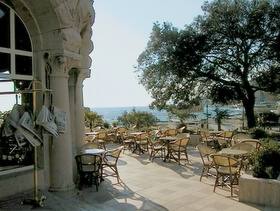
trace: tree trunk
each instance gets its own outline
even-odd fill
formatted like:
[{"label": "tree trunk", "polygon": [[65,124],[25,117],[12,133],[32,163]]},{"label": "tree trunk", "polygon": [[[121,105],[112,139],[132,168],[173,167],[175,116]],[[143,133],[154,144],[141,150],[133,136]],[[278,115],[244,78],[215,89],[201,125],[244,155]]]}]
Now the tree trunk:
[{"label": "tree trunk", "polygon": [[[252,128],[256,127],[256,122],[254,113],[255,97],[255,92],[247,79],[247,77],[245,81],[244,79],[244,86],[243,97],[242,101],[244,109],[245,109],[245,113],[247,118],[247,125],[249,129]],[[244,67],[245,70],[243,71],[248,72],[247,68]]]},{"label": "tree trunk", "polygon": [[255,118],[254,111],[255,98],[252,100],[248,100],[245,102],[243,102],[243,107],[244,105],[245,112],[247,119],[247,124],[249,125],[247,125],[249,129],[252,128],[256,127],[256,122]]},{"label": "tree trunk", "polygon": [[218,131],[221,131],[221,120],[219,120],[217,121],[218,127]]}]

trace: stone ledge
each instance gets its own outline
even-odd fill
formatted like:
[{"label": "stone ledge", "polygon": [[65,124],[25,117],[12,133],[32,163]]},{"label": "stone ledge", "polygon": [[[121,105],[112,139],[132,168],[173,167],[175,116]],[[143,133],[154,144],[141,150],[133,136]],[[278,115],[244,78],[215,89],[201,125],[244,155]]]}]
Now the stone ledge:
[{"label": "stone ledge", "polygon": [[242,202],[252,203],[262,205],[273,207],[279,207],[280,209],[280,202],[279,198],[280,194],[280,181],[271,179],[268,179],[256,178],[248,174],[245,174],[240,177],[239,182],[239,201]]}]

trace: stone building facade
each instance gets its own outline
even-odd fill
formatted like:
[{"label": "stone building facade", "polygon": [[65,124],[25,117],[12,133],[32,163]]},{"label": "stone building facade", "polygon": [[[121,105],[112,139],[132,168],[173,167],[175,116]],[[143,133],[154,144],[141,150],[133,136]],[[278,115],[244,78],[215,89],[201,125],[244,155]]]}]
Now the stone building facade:
[{"label": "stone building facade", "polygon": [[[92,32],[91,28],[94,22],[95,14],[93,7],[93,0],[0,0],[0,26],[5,26],[4,21],[5,15],[7,23],[11,26],[8,32],[11,37],[6,40],[12,44],[0,44],[0,61],[10,58],[10,69],[6,74],[0,64],[0,80],[8,79],[13,81],[26,80],[30,81],[35,80],[39,81],[46,87],[52,91],[46,94],[38,93],[33,101],[35,114],[37,114],[44,103],[48,107],[52,105],[56,106],[65,112],[66,122],[66,128],[57,138],[42,130],[38,131],[43,141],[43,145],[38,147],[38,188],[47,189],[54,191],[66,191],[74,188],[76,176],[76,168],[74,160],[77,151],[84,142],[83,81],[90,76],[91,58],[88,56],[93,49],[93,45],[91,40]],[[34,173],[32,168],[26,167],[0,173],[0,185],[2,190],[6,188],[6,191],[1,191],[0,198],[7,196],[33,188],[34,184]],[[32,69],[26,75],[24,70],[17,71],[20,65],[13,65],[13,61],[17,62],[17,54],[24,53],[24,50],[18,50],[13,43],[17,43],[18,38],[21,32],[16,26],[13,31],[13,24],[17,26],[15,20],[19,21],[25,28],[30,39],[31,48],[26,54],[32,59]]]}]

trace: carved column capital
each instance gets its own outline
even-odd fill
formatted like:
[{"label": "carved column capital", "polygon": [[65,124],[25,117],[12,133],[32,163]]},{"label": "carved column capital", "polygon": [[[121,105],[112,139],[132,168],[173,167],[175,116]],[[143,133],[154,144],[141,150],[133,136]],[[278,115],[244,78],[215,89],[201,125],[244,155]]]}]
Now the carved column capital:
[{"label": "carved column capital", "polygon": [[85,79],[90,77],[90,73],[91,73],[90,69],[78,69],[78,75],[79,73],[77,80],[78,84],[80,81],[82,83]]},{"label": "carved column capital", "polygon": [[51,76],[62,77],[69,77],[69,71],[73,68],[79,67],[80,63],[80,60],[63,55],[50,55],[49,53],[45,53],[44,58],[45,60]]}]

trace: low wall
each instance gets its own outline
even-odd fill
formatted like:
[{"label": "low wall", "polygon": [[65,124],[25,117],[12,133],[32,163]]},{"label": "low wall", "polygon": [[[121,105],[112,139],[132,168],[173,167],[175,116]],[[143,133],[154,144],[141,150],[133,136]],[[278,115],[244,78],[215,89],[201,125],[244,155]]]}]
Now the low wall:
[{"label": "low wall", "polygon": [[248,174],[245,174],[240,177],[239,182],[239,201],[242,202],[246,202],[251,203],[268,206],[272,207],[276,207],[280,208],[280,202],[279,198],[280,194],[280,181],[276,180],[268,179],[256,178]]},{"label": "low wall", "polygon": [[[17,170],[18,169],[13,169],[11,172],[7,171],[1,172],[0,177],[0,185],[1,189],[0,194],[0,199],[14,195],[25,191],[34,189],[34,167],[32,166],[26,166],[28,167],[21,168]],[[44,172],[41,168],[37,173],[38,177],[38,187],[42,188],[44,179]]]},{"label": "low wall", "polygon": [[190,141],[188,145],[191,146],[196,147],[200,142],[200,135],[195,134],[191,134],[190,137]]}]

